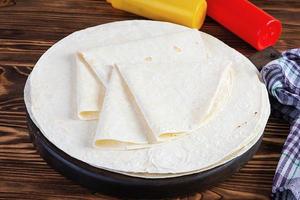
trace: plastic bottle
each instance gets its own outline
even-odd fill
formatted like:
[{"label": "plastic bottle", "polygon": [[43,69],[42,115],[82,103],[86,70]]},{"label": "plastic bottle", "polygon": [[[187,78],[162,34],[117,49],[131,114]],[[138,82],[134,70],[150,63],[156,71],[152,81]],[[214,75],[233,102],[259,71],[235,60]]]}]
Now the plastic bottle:
[{"label": "plastic bottle", "polygon": [[281,22],[262,10],[247,0],[207,0],[208,6],[207,14],[215,20],[231,31],[250,44],[258,50],[261,50],[265,48],[273,45],[278,39],[281,33],[282,27]]},{"label": "plastic bottle", "polygon": [[204,21],[206,13],[207,5],[205,0],[107,0],[107,2],[111,3],[113,7],[119,9],[123,10],[142,16],[152,19],[157,20],[163,21],[167,21],[187,26],[193,28],[199,29],[202,25]]}]

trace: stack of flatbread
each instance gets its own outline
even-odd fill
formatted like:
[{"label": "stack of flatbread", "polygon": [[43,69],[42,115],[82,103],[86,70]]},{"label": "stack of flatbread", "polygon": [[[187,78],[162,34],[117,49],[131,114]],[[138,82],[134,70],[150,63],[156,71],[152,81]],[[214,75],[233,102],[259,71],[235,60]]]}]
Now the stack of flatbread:
[{"label": "stack of flatbread", "polygon": [[54,45],[38,61],[26,84],[25,91],[25,101],[30,116],[46,137],[59,148],[70,155],[91,165],[124,174],[149,178],[157,178],[179,176],[203,171],[220,165],[240,155],[252,147],[261,136],[270,112],[267,93],[256,69],[247,58],[210,35],[181,26],[164,22],[146,21],[141,20],[117,22],[94,27],[71,34]]}]

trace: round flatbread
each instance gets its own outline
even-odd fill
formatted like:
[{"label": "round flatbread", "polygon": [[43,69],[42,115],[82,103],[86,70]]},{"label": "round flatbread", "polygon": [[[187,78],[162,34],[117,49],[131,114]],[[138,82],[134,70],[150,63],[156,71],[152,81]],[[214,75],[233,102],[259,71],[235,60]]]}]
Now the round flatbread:
[{"label": "round flatbread", "polygon": [[259,78],[258,72],[253,64],[244,56],[217,39],[207,34],[200,32],[208,52],[210,62],[225,60],[230,60],[235,74],[233,80],[232,93],[231,97],[226,104],[210,121],[188,135],[165,143],[154,145],[149,148],[130,150],[106,150],[94,148],[92,142],[98,121],[83,121],[77,119],[75,87],[75,62],[74,55],[81,49],[90,49],[100,45],[118,44],[124,42],[180,32],[188,28],[182,26],[164,22],[160,22],[140,20],[118,22],[97,26],[73,33],[55,44],[40,58],[27,81],[24,93],[26,106],[31,118],[49,141],[71,156],[93,166],[123,173],[149,173],[162,175],[167,174],[180,175],[206,169],[212,166],[217,166],[243,153],[242,149],[248,145],[249,147],[254,138],[259,138],[265,125],[270,112],[267,93],[265,87]]}]

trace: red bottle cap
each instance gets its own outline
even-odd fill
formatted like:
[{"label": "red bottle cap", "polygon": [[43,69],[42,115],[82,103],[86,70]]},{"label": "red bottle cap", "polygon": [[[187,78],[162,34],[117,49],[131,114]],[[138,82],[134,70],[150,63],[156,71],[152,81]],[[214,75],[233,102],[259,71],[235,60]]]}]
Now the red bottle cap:
[{"label": "red bottle cap", "polygon": [[275,44],[279,37],[282,29],[281,22],[262,10],[246,0],[207,0],[208,6],[207,14],[215,20],[247,42],[257,49],[261,50],[274,44]]}]

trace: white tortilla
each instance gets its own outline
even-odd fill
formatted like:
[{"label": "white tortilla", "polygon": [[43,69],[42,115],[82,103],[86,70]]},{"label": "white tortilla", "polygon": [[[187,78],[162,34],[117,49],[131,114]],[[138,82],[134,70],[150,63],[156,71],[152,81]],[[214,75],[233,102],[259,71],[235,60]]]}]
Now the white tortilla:
[{"label": "white tortilla", "polygon": [[103,98],[105,90],[101,82],[90,68],[86,62],[76,55],[75,54],[76,65],[77,69],[76,74],[77,79],[76,80],[77,86],[76,84],[77,92],[77,114],[79,118],[80,119],[85,120],[89,120],[98,119],[99,117],[99,113],[101,109]]},{"label": "white tortilla", "polygon": [[[214,104],[214,100],[218,98],[218,92],[222,86],[222,96],[229,97],[231,85],[227,80],[231,77],[229,73],[229,61],[219,60],[219,64],[207,62],[207,52],[204,46],[201,36],[197,30],[187,29],[188,30],[170,35],[150,38],[143,40],[132,41],[125,43],[116,45],[104,46],[80,52],[83,58],[96,73],[106,87],[110,88],[110,81],[108,77],[111,72],[111,66],[115,64],[120,68],[129,85],[129,92],[133,92],[134,99],[131,101],[137,101],[138,105],[134,102],[126,102],[128,94],[124,94],[116,88],[115,90],[110,89],[109,93],[112,98],[106,99],[101,115],[104,119],[100,118],[97,131],[95,135],[95,144],[99,147],[125,147],[137,144],[144,144],[163,141],[177,136],[181,136],[192,130],[197,128],[208,119],[214,112],[218,112],[216,108],[212,109]],[[224,98],[220,97],[218,103],[220,108]],[[144,141],[146,132],[151,141]],[[142,114],[136,115],[136,110],[141,110]],[[139,123],[147,121],[147,126]],[[120,88],[124,87],[122,83],[118,83]],[[143,145],[134,148],[142,147],[146,147]],[[130,110],[133,105],[134,109]]]},{"label": "white tortilla", "polygon": [[[161,144],[155,145],[150,148],[126,151],[113,151],[93,148],[90,144],[97,125],[96,121],[85,121],[73,119],[75,104],[73,82],[71,75],[75,67],[71,61],[72,56],[80,49],[86,49],[93,48],[99,44],[103,45],[112,43],[116,44],[122,41],[147,38],[168,33],[175,33],[187,29],[181,26],[163,22],[142,21],[124,21],[95,27],[74,33],[60,41],[49,49],[40,59],[33,70],[28,80],[24,91],[26,107],[31,117],[47,139],[63,151],[73,157],[96,167],[107,169],[113,171],[136,173],[173,174],[178,176],[182,173],[188,173],[197,170],[206,169],[211,166],[217,166],[221,163],[232,159],[232,153],[237,149],[247,144],[254,138],[258,138],[263,132],[256,130],[257,124],[264,128],[270,109],[263,109],[264,105],[261,99],[267,99],[264,86],[259,80],[257,70],[249,60],[217,39],[204,33],[200,32],[205,44],[210,50],[209,59],[217,58],[232,61],[235,75],[233,81],[232,96],[226,105],[207,123],[191,134],[176,140]],[[244,151],[237,151],[234,156],[240,155]],[[121,31],[124,37],[118,36]],[[266,115],[261,115],[262,111]]]},{"label": "white tortilla", "polygon": [[101,116],[98,123],[97,128],[95,135],[95,139],[94,145],[98,147],[111,148],[125,148],[128,146],[139,144],[148,144],[148,136],[151,131],[145,122],[143,116],[140,112],[137,106],[133,97],[123,80],[117,68],[113,66],[109,82],[104,99],[103,109],[101,112]]},{"label": "white tortilla", "polygon": [[155,141],[162,141],[189,133],[189,132],[198,128],[209,119],[213,115],[212,111],[217,112],[217,109],[212,109],[216,98],[221,105],[227,102],[223,99],[230,96],[232,84],[230,79],[232,74],[231,62],[224,60],[215,60],[215,62],[209,62],[206,58],[199,62],[167,62],[161,63],[147,62],[132,64],[117,64],[119,67],[123,76],[146,120],[154,135]]},{"label": "white tortilla", "polygon": [[197,173],[212,169],[216,167],[224,164],[230,160],[234,159],[246,152],[254,146],[262,136],[264,131],[265,125],[267,122],[270,111],[269,99],[267,98],[268,94],[265,89],[264,91],[263,89],[262,99],[263,111],[261,112],[260,119],[261,123],[258,123],[255,129],[251,135],[252,137],[253,138],[248,141],[244,141],[246,142],[242,143],[226,157],[225,156],[222,160],[204,168],[198,169],[200,170],[191,171],[184,173],[175,173],[177,174],[167,173],[162,174],[160,173],[131,173],[120,171],[116,171],[114,172],[120,173],[126,175],[143,178],[155,179],[158,178],[169,178],[183,176]]},{"label": "white tortilla", "polygon": [[207,52],[204,46],[202,38],[198,31],[193,29],[184,29],[175,33],[171,34],[154,37],[147,38],[147,39],[131,41],[122,44],[102,46],[96,48],[92,48],[85,51],[79,51],[79,52],[87,63],[92,67],[105,87],[108,81],[111,65],[121,63],[164,62],[169,62],[171,63],[183,61],[194,62],[203,62],[207,57]]},{"label": "white tortilla", "polygon": [[[100,75],[100,80],[95,79],[93,72],[95,72],[82,58],[75,57],[76,61],[73,66],[77,68],[77,84],[76,88],[77,110],[77,115],[79,119],[88,120],[98,119],[103,99],[102,98],[105,88],[106,82],[109,76],[110,70],[109,64],[112,64],[110,57],[103,58],[103,66],[100,68],[95,68]],[[110,25],[100,28],[103,34],[108,33],[105,37],[98,37],[97,35],[93,35],[86,43],[77,44],[76,49],[84,55],[87,48],[89,51],[91,46],[94,50],[86,52],[87,59],[91,60],[98,58],[97,53],[97,48],[98,48],[104,51],[116,48],[120,45],[131,42],[136,43],[136,46],[142,44],[144,39],[149,38],[157,37],[157,41],[163,35],[165,31],[169,33],[167,29],[162,28],[161,30],[155,33],[154,32],[142,31],[135,26],[134,27],[135,22],[132,22],[133,26],[131,27],[125,24],[120,24],[119,27],[125,29],[121,38],[118,33],[112,33],[110,30]],[[199,44],[195,45],[189,45],[193,48],[190,51],[198,52],[201,45],[199,34],[194,34],[198,40]],[[181,34],[186,34],[183,32],[191,32],[194,30],[186,29],[182,29],[170,33],[175,35],[181,32]],[[184,39],[184,37],[172,36],[176,42],[178,37],[182,39],[184,40],[178,43],[182,45],[187,39]],[[127,51],[128,43],[122,46]],[[154,24],[151,25],[155,30],[158,26]],[[118,58],[118,60],[122,60],[122,58]],[[145,60],[150,59],[146,57]],[[114,52],[113,55],[117,55]],[[143,60],[143,58],[137,60]]]}]

